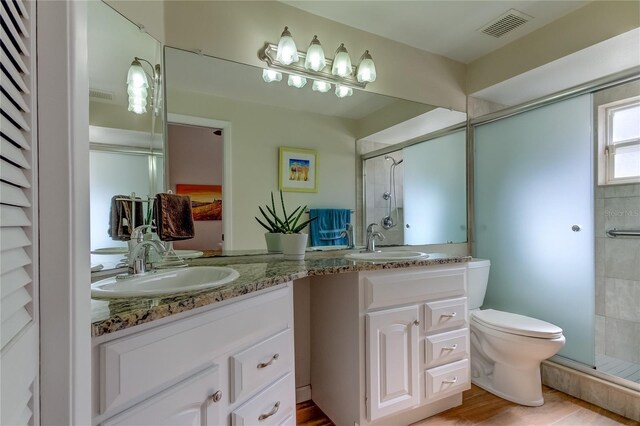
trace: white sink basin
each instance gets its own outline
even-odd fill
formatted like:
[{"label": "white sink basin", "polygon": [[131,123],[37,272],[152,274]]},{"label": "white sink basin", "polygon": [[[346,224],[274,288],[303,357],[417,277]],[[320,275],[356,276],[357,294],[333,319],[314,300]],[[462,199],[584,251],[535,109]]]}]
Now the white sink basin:
[{"label": "white sink basin", "polygon": [[344,258],[357,261],[391,261],[414,260],[426,259],[430,256],[424,252],[408,251],[385,251],[381,252],[373,252],[351,253],[346,254]]},{"label": "white sink basin", "polygon": [[91,286],[91,293],[93,297],[112,298],[139,297],[144,296],[150,297],[188,291],[207,289],[217,287],[233,281],[239,277],[239,273],[235,270],[227,267],[197,266],[171,270],[155,271],[139,276],[128,277],[121,279],[114,277],[95,282]]}]

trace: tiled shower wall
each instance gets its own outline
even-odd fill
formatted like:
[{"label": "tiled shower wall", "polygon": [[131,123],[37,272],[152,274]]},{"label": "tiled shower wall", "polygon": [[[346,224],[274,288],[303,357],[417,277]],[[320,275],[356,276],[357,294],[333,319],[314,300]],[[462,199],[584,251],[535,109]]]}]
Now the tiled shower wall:
[{"label": "tiled shower wall", "polygon": [[[611,228],[634,230],[640,230],[640,184],[627,184],[625,185],[597,186],[595,192],[596,280],[596,353],[610,356],[634,363],[640,363],[640,238],[628,237],[608,238],[605,232]],[[597,106],[640,94],[640,82],[633,82],[599,92],[594,94],[594,114],[597,114]],[[593,123],[597,123],[597,116]]]}]

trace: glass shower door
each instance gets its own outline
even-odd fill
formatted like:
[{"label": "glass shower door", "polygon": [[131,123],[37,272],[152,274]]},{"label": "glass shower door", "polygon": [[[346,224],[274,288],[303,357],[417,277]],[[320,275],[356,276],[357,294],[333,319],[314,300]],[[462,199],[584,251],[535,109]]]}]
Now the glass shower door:
[{"label": "glass shower door", "polygon": [[576,361],[593,366],[594,360],[594,240],[591,114],[591,95],[583,95],[475,127],[474,136],[475,149],[474,170],[475,210],[475,256],[491,260],[489,284],[483,308],[492,308],[542,319],[562,327],[567,341],[559,354]]}]

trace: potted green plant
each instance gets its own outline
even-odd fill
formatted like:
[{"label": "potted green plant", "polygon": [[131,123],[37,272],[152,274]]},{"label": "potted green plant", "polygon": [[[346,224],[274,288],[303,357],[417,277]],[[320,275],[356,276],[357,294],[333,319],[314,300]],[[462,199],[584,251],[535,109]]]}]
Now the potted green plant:
[{"label": "potted green plant", "polygon": [[284,232],[284,230],[280,224],[283,221],[277,216],[273,194],[271,192],[271,206],[267,205],[264,209],[259,205],[259,209],[263,217],[262,220],[257,217],[254,218],[268,231],[265,234],[265,239],[267,247],[267,251],[270,253],[282,253],[281,242],[281,236]]},{"label": "potted green plant", "polygon": [[311,218],[307,220],[301,221],[302,215],[305,211],[307,206],[299,206],[290,213],[287,212],[282,192],[280,190],[280,197],[282,213],[282,217],[279,216],[276,210],[273,194],[271,192],[271,206],[259,207],[261,213],[263,217],[264,221],[256,217],[256,220],[268,231],[265,235],[269,252],[269,239],[274,237],[267,236],[269,234],[280,234],[280,247],[286,260],[299,260],[304,258],[308,235],[300,232],[311,222],[317,218]]}]

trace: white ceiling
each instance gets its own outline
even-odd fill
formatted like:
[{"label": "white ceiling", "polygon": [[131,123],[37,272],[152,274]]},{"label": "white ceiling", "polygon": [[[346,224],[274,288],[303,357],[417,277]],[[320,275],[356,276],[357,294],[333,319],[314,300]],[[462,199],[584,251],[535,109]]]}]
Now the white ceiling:
[{"label": "white ceiling", "polygon": [[[488,0],[464,1],[450,0],[442,1],[428,0],[406,1],[332,1],[304,0],[302,1],[282,1],[287,4],[313,14],[433,53],[439,54],[464,63],[469,63],[589,3],[581,0],[547,0],[539,1]],[[483,34],[477,30],[512,8],[533,17],[530,21],[499,38]]]}]

